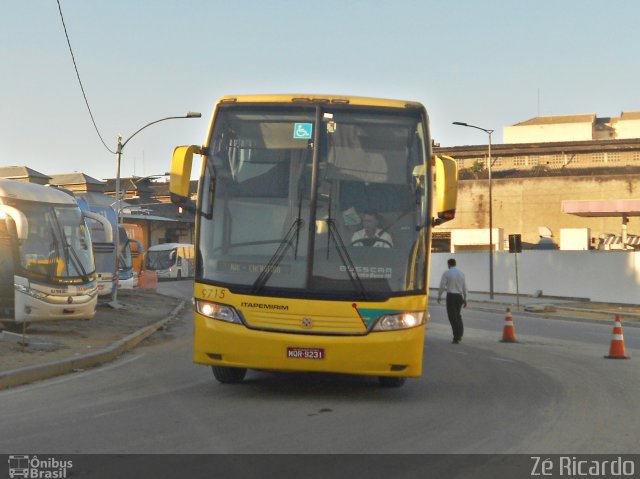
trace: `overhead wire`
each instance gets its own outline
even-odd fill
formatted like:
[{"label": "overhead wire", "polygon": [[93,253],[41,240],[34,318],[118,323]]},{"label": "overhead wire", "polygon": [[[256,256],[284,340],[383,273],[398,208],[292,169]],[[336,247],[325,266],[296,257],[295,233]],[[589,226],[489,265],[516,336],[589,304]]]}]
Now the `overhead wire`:
[{"label": "overhead wire", "polygon": [[96,132],[102,143],[109,152],[116,155],[116,152],[110,149],[103,139],[101,135],[97,125],[86,95],[81,79],[75,58],[71,45],[69,37],[63,15],[60,3],[60,0],[56,0],[57,2],[60,15],[67,42],[79,84],[92,122]]}]

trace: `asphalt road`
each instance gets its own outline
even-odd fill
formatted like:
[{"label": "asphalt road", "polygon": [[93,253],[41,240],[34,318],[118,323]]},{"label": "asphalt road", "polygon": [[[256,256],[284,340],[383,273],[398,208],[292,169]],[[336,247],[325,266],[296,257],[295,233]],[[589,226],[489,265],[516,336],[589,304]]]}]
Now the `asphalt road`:
[{"label": "asphalt road", "polygon": [[[187,312],[133,351],[113,363],[82,372],[0,392],[0,450],[6,453],[44,451],[54,454],[89,453],[524,453],[528,454],[639,453],[640,373],[637,364],[640,328],[625,328],[627,352],[636,357],[628,361],[603,359],[609,348],[612,325],[515,317],[520,344],[500,344],[504,317],[493,313],[468,310],[464,313],[466,330],[463,344],[453,346],[443,307],[434,305],[426,341],[424,377],[407,381],[402,389],[382,389],[375,378],[303,374],[280,374],[250,371],[243,385],[218,385],[209,368],[191,363],[191,312]],[[191,295],[191,286],[186,282],[160,284],[174,295]]]}]

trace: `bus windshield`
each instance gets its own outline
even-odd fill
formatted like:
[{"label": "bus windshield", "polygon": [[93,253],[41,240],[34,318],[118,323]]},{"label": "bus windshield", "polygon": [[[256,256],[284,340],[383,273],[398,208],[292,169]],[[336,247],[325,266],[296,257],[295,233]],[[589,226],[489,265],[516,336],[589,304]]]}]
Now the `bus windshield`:
[{"label": "bus windshield", "polygon": [[171,250],[167,249],[168,250],[148,250],[146,256],[146,268],[150,270],[161,270],[170,269],[173,265],[175,261],[175,249]]},{"label": "bus windshield", "polygon": [[124,228],[120,226],[118,229],[119,239],[119,269],[122,271],[127,271],[132,269],[132,255],[128,237]]},{"label": "bus windshield", "polygon": [[89,275],[94,273],[94,261],[89,233],[80,210],[76,207],[54,206],[43,204],[27,202],[19,206],[28,219],[29,230],[28,237],[21,245],[21,267],[27,275],[34,277],[43,277],[49,280],[65,280],[71,278],[82,278],[86,282]]},{"label": "bus windshield", "polygon": [[197,274],[201,279],[224,285],[236,292],[297,297],[376,299],[424,291],[426,259],[422,229],[426,221],[426,175],[415,174],[426,169],[426,121],[422,109],[349,108],[333,105],[291,107],[220,105],[207,152],[200,189],[199,266]]}]

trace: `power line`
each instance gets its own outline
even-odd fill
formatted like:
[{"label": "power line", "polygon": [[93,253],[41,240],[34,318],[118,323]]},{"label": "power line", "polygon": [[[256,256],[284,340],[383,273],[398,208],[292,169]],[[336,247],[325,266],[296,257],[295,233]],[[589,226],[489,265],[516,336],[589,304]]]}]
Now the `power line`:
[{"label": "power line", "polygon": [[102,137],[97,126],[86,95],[84,89],[79,73],[67,30],[64,19],[60,4],[60,0],[56,0],[58,5],[60,16],[64,30],[69,49],[79,84],[94,127],[102,143],[105,147],[110,153],[115,154],[116,152],[110,149],[105,142]]}]

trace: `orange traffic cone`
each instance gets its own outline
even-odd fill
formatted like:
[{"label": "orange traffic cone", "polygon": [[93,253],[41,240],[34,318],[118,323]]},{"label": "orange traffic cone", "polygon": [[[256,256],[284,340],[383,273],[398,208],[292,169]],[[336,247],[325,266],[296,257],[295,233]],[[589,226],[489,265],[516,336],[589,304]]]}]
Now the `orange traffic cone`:
[{"label": "orange traffic cone", "polygon": [[503,332],[503,336],[501,342],[506,342],[513,343],[518,342],[516,338],[515,330],[511,313],[511,309],[507,307],[506,311],[505,322]]},{"label": "orange traffic cone", "polygon": [[629,356],[626,355],[623,334],[623,329],[621,323],[620,316],[616,315],[612,338],[611,342],[610,347],[609,355],[605,356],[605,358],[614,359],[629,359]]}]

